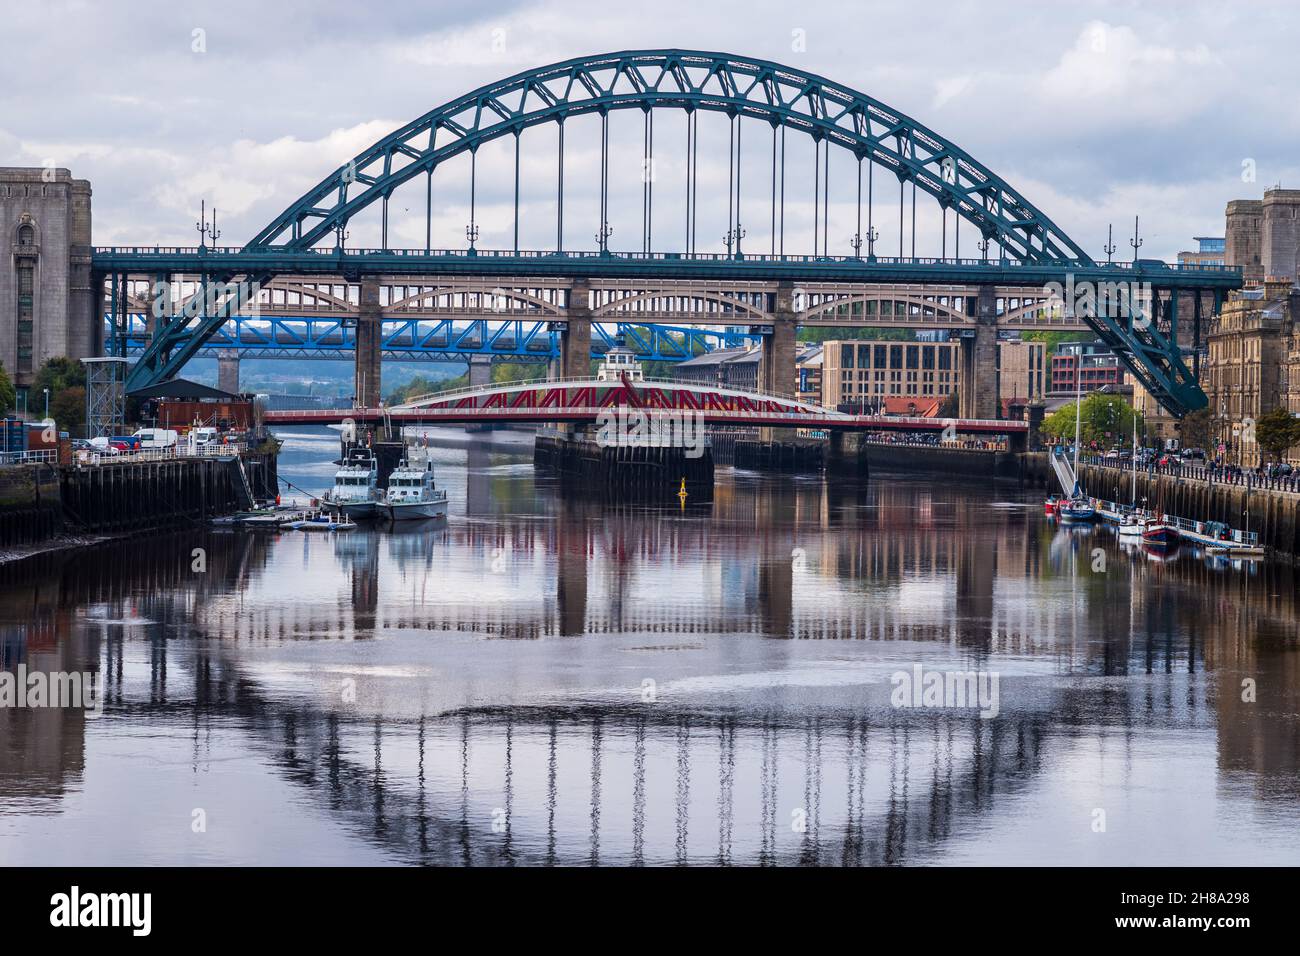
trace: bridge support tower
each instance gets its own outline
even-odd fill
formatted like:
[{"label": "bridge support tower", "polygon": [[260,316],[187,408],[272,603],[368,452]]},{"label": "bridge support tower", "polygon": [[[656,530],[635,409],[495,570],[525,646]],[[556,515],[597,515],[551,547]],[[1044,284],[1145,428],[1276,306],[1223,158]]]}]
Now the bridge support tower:
[{"label": "bridge support tower", "polygon": [[355,338],[355,395],[354,402],[355,406],[373,408],[379,405],[381,390],[381,318],[380,285],[376,276],[362,276],[360,282],[359,312]]},{"label": "bridge support tower", "polygon": [[[471,387],[488,386],[492,381],[492,362],[490,356],[480,356],[476,355],[468,357],[467,384]],[[464,426],[465,432],[470,433],[489,431],[494,427],[490,424],[484,423],[475,424],[471,423]]]},{"label": "bridge support tower", "polygon": [[863,433],[832,429],[829,433],[825,463],[826,473],[844,476],[857,476],[866,477],[868,473],[867,443]]},{"label": "bridge support tower", "polygon": [[998,363],[996,298],[994,286],[982,284],[972,301],[975,320],[974,335],[961,338],[961,385],[959,395],[959,416],[968,419],[995,419],[1000,417],[1000,390]]},{"label": "bridge support tower", "polygon": [[[783,280],[778,286],[771,333],[763,337],[762,352],[758,374],[758,390],[772,394],[791,395],[795,392],[797,376],[796,350],[797,316],[794,299],[793,282]],[[761,428],[759,441],[787,441],[795,438],[794,428]]]},{"label": "bridge support tower", "polygon": [[590,357],[592,309],[592,292],[589,279],[575,279],[569,292],[566,322],[560,333],[560,352],[557,374],[562,378],[584,378],[590,375]]},{"label": "bridge support tower", "polygon": [[240,358],[237,351],[227,349],[219,352],[217,358],[217,385],[218,389],[234,394],[240,394]]}]

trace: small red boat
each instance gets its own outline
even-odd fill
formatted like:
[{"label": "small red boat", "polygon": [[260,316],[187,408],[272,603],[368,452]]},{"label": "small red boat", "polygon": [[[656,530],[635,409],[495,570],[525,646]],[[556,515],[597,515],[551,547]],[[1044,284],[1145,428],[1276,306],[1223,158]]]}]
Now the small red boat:
[{"label": "small red boat", "polygon": [[1055,494],[1050,494],[1044,503],[1045,516],[1057,516],[1060,502],[1059,496]]},{"label": "small red boat", "polygon": [[1142,539],[1144,543],[1154,547],[1169,547],[1178,541],[1178,533],[1176,528],[1160,519],[1153,518],[1144,521],[1142,531]]}]

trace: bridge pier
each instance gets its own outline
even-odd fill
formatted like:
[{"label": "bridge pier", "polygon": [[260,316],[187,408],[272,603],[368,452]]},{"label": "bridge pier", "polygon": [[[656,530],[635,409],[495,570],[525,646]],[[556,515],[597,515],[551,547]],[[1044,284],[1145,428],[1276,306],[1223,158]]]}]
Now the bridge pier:
[{"label": "bridge pier", "polygon": [[559,376],[563,378],[585,378],[590,376],[591,348],[592,292],[589,279],[575,279],[569,293],[566,324],[560,334]]},{"label": "bridge pier", "polygon": [[838,429],[829,430],[825,464],[827,473],[845,476],[859,476],[866,477],[868,473],[868,445],[863,432],[849,432]]},{"label": "bridge pier", "polygon": [[[478,387],[490,385],[492,381],[492,361],[490,356],[477,356],[470,356],[468,360],[467,378],[469,387]],[[485,423],[477,424],[471,423],[464,426],[465,432],[470,433],[489,431],[494,427],[490,424]]]},{"label": "bridge pier", "polygon": [[355,339],[355,389],[354,404],[360,407],[374,408],[379,405],[381,389],[381,318],[380,285],[376,276],[368,275],[360,277],[359,311]]},{"label": "bridge pier", "polygon": [[217,386],[220,390],[234,394],[239,394],[240,360],[238,352],[233,350],[223,350],[218,353],[217,360]]},{"label": "bridge pier", "polygon": [[998,362],[996,298],[994,286],[981,284],[978,288],[978,295],[967,300],[976,319],[973,335],[961,338],[961,381],[959,395],[959,416],[966,419],[995,419],[1000,417],[1000,390]]},{"label": "bridge pier", "polygon": [[[758,390],[769,394],[794,395],[797,377],[796,346],[797,320],[793,282],[783,281],[778,284],[771,334],[763,338],[761,359],[758,372]],[[793,428],[761,428],[759,435],[759,441],[790,441],[796,436]]]}]

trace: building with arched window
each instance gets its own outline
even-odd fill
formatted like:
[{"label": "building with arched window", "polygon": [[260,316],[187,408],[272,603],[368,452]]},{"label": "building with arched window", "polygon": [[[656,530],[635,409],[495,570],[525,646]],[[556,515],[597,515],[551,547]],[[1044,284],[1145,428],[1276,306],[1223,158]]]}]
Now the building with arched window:
[{"label": "building with arched window", "polygon": [[79,358],[97,354],[102,336],[101,322],[96,322],[91,276],[91,188],[88,181],[73,179],[67,169],[43,168],[0,168],[0,362],[18,388],[18,410],[26,410],[26,393],[42,363],[58,355]]}]

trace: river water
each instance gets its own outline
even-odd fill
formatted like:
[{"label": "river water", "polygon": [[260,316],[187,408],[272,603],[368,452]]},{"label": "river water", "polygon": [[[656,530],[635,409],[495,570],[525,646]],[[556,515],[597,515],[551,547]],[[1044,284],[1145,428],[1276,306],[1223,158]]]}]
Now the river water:
[{"label": "river water", "polygon": [[[864,483],[719,471],[714,500],[661,507],[602,503],[534,474],[527,435],[472,436],[435,430],[431,449],[452,510],[443,522],[333,536],[236,532],[198,527],[0,569],[0,664],[5,672],[93,672],[100,709],[0,707],[0,864],[416,863],[475,864],[1300,864],[1300,663],[1296,576],[1287,564],[1236,564],[1185,549],[1164,557],[1119,543],[1107,528],[1057,529],[1043,515],[1039,490],[878,473]],[[286,429],[281,475],[309,492],[328,488],[338,447],[332,431]],[[904,681],[974,673],[977,699],[912,694]]]}]

